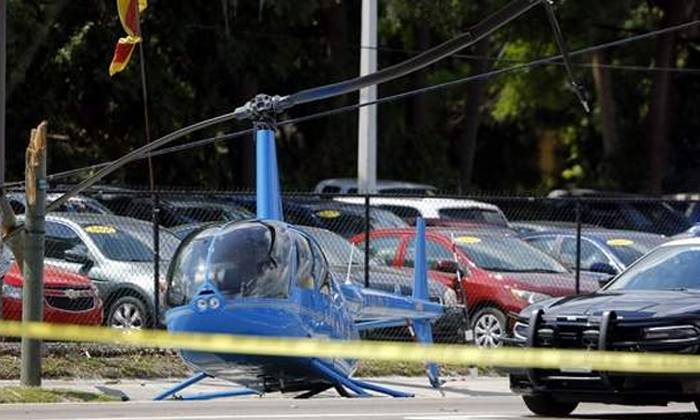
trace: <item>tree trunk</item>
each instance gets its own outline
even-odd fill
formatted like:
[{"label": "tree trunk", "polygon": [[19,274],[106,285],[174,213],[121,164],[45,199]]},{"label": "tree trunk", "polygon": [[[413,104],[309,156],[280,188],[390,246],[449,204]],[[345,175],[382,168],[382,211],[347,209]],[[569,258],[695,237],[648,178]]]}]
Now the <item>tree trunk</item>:
[{"label": "tree trunk", "polygon": [[598,102],[601,114],[601,125],[603,140],[603,160],[608,163],[614,155],[618,144],[618,139],[616,105],[613,93],[611,74],[610,69],[599,67],[608,63],[606,55],[604,51],[598,51],[593,54],[593,73]]},{"label": "tree trunk", "polygon": [[[424,135],[428,129],[428,108],[427,95],[416,95],[412,100],[410,111],[412,130],[415,141],[424,141]],[[414,25],[415,48],[419,51],[423,51],[429,49],[431,45],[431,41],[430,26],[428,20],[420,20]],[[428,82],[428,71],[425,69],[420,71],[415,72],[412,77],[412,85],[416,88],[421,88],[427,86]]]},{"label": "tree trunk", "polygon": [[[672,74],[665,71],[658,71],[653,78],[652,94],[648,121],[649,135],[648,163],[649,169],[648,190],[653,193],[662,193],[663,183],[668,162],[668,141],[670,121],[670,114],[673,86]],[[674,68],[677,60],[677,48],[678,32],[672,32],[661,35],[657,38],[655,57],[655,66],[659,68]],[[663,16],[660,22],[660,27],[664,28],[682,23],[689,9],[687,5],[694,3],[674,0],[657,0],[656,4],[663,10]]]},{"label": "tree trunk", "polygon": [[[476,146],[481,118],[480,109],[483,101],[485,82],[480,80],[468,82],[466,95],[467,95],[464,113],[464,122],[465,126],[464,133],[459,146],[460,156],[459,184],[458,187],[461,194],[465,193],[471,188],[473,176],[476,150]],[[474,45],[473,53],[478,57],[486,57],[489,52],[489,42],[487,38]],[[489,60],[485,59],[475,59],[472,68],[471,74],[478,74],[485,73],[489,68]],[[481,4],[481,10],[484,10],[483,4]]]}]

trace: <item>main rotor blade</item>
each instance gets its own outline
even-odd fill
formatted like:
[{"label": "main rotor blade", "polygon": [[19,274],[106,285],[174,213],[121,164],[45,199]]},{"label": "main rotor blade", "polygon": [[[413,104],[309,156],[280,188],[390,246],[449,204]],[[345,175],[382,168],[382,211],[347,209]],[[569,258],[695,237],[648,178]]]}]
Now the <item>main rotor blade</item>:
[{"label": "main rotor blade", "polygon": [[[384,83],[401,77],[422,69],[474,44],[539,4],[547,0],[513,0],[502,8],[474,25],[465,33],[403,62],[368,75],[345,81],[306,90],[281,98],[278,104],[278,110],[286,109],[296,105],[330,98],[362,89],[367,87]],[[241,118],[250,117],[241,107],[237,116]]]},{"label": "main rotor blade", "polygon": [[234,119],[234,113],[228,113],[182,128],[171,133],[133,151],[112,162],[88,178],[47,206],[47,213],[56,209],[73,197],[77,195],[96,183],[106,176],[134,160],[138,159],[144,155],[159,147],[197,131],[203,129]]}]

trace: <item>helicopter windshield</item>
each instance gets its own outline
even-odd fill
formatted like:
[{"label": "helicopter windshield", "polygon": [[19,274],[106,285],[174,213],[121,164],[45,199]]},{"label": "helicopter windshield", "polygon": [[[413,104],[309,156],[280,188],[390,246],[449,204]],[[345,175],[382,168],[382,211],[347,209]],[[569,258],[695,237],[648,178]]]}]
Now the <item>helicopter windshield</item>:
[{"label": "helicopter windshield", "polygon": [[175,260],[169,290],[169,302],[171,306],[182,305],[192,299],[206,279],[226,298],[285,298],[289,295],[290,269],[287,260],[291,254],[292,242],[278,227],[256,222],[244,222],[222,227],[212,227],[192,236],[187,243],[181,247]]}]

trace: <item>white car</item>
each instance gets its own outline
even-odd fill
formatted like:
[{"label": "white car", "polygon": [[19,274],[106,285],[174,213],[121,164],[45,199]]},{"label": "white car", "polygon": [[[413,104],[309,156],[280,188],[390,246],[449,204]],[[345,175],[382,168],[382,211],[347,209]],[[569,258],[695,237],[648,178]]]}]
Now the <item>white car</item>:
[{"label": "white car", "polygon": [[[424,195],[434,196],[437,192],[437,188],[430,185],[396,181],[378,180],[376,184],[377,192],[381,194],[401,194]],[[335,178],[323,180],[315,186],[315,192],[319,194],[354,194],[358,193],[358,186],[357,179],[347,178]]]},{"label": "white car", "polygon": [[[497,206],[479,201],[464,199],[426,198],[415,198],[409,199],[385,197],[372,197],[369,205],[388,210],[405,219],[412,221],[419,217],[429,220],[441,219],[459,221],[471,221],[507,227],[509,222],[503,213]],[[346,198],[336,198],[335,201],[357,204],[364,204],[365,200],[363,197],[348,197]]]}]

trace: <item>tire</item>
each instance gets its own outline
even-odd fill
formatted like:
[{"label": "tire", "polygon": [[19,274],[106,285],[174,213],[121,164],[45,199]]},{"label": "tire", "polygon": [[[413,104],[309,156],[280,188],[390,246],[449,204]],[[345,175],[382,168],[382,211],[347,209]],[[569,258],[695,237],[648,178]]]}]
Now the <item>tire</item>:
[{"label": "tire", "polygon": [[114,328],[125,329],[141,329],[150,327],[150,317],[143,301],[136,297],[132,296],[123,296],[114,300],[109,306],[105,322],[107,326]]},{"label": "tire", "polygon": [[550,417],[561,417],[570,415],[576,408],[578,406],[578,402],[566,402],[558,401],[549,396],[537,395],[539,396],[524,396],[522,397],[525,404],[531,412],[539,416]]},{"label": "tire", "polygon": [[487,307],[476,312],[472,319],[471,327],[473,331],[475,344],[480,347],[499,347],[503,344],[498,338],[506,334],[507,327],[507,323],[505,314],[496,308]]}]

